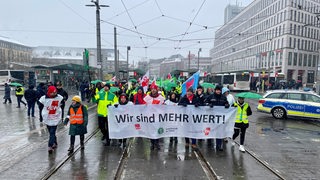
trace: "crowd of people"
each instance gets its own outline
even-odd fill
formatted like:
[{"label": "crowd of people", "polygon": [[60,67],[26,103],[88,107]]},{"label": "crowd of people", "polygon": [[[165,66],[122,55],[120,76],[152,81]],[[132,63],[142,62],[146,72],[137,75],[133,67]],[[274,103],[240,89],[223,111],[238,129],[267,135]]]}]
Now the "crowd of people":
[{"label": "crowd of people", "polygon": [[[244,98],[239,98],[235,100],[229,89],[218,85],[213,88],[204,88],[199,85],[197,89],[189,88],[184,96],[181,96],[181,88],[177,87],[174,87],[167,91],[153,83],[149,85],[147,92],[144,92],[144,88],[137,83],[132,83],[131,87],[118,85],[119,91],[115,92],[110,92],[111,84],[97,83],[95,87],[91,89],[92,100],[97,103],[97,109],[99,125],[100,130],[103,135],[101,139],[106,146],[110,145],[110,140],[108,134],[107,122],[108,120],[108,106],[113,105],[117,106],[118,104],[123,105],[131,104],[135,105],[152,104],[178,105],[183,106],[189,106],[191,105],[195,107],[202,106],[208,106],[212,107],[217,106],[221,106],[228,108],[231,106],[238,108],[238,110],[235,125],[235,134],[230,138],[235,139],[240,133],[240,149],[238,150],[245,152],[244,146],[245,132],[246,128],[249,127],[248,116],[252,114],[251,108],[248,103],[244,102]],[[218,151],[223,151],[223,147],[224,142],[227,142],[227,138],[225,139],[216,139],[215,147],[211,139],[206,140],[208,147],[214,148]],[[185,138],[185,146],[188,147],[197,148],[197,139],[189,138]],[[151,150],[158,150],[162,148],[159,143],[159,139],[150,139],[151,145]],[[178,142],[178,137],[171,137],[169,142]],[[119,143],[126,147],[126,140],[120,140]]]},{"label": "crowd of people", "polygon": [[[109,146],[111,141],[109,137],[108,126],[108,107],[113,106],[153,104],[165,105],[192,106],[196,108],[200,106],[207,106],[211,107],[218,106],[222,106],[225,108],[232,106],[238,108],[235,124],[234,134],[231,140],[234,140],[240,133],[240,146],[239,150],[245,152],[244,145],[245,133],[249,125],[248,117],[253,113],[248,103],[244,102],[244,98],[238,98],[236,101],[228,88],[217,85],[213,88],[204,88],[199,85],[197,89],[189,88],[184,96],[181,95],[181,87],[173,87],[167,91],[159,87],[154,83],[150,84],[146,92],[144,92],[144,88],[137,83],[133,82],[129,87],[128,83],[124,85],[98,82],[99,83],[87,85],[85,82],[80,85],[81,96],[73,96],[71,104],[64,119],[64,114],[65,104],[68,99],[68,94],[63,88],[62,84],[59,80],[55,85],[47,85],[40,83],[35,90],[33,85],[28,86],[30,87],[25,92],[22,86],[17,86],[16,93],[18,104],[17,108],[20,108],[20,103],[24,104],[28,109],[27,114],[28,118],[35,117],[34,111],[36,102],[39,109],[39,120],[46,125],[49,133],[48,152],[51,154],[58,145],[57,141],[56,132],[57,127],[61,122],[65,125],[69,124],[70,145],[68,152],[73,154],[75,141],[75,136],[79,135],[81,149],[84,149],[84,136],[87,132],[88,116],[87,106],[83,102],[91,102],[97,104],[98,125],[102,135],[101,141],[103,141],[104,145]],[[212,139],[207,140],[208,147],[214,148],[218,151],[223,151],[223,144],[229,140],[225,139],[216,139],[214,144]],[[190,138],[185,138],[185,147],[197,148],[197,139]],[[161,150],[159,139],[150,139],[151,145],[151,150]],[[10,90],[6,84],[4,103],[11,103]],[[125,138],[118,141],[121,146],[125,147],[127,142]],[[178,143],[178,137],[170,137],[170,142]],[[117,91],[111,91],[111,87],[117,87]],[[26,103],[22,100],[23,95],[28,103]]]}]

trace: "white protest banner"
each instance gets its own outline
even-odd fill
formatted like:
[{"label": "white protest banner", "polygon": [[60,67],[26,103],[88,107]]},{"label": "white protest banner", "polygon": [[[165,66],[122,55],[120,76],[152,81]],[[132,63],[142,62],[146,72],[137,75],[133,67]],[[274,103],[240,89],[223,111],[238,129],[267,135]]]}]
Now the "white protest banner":
[{"label": "white protest banner", "polygon": [[161,138],[162,137],[185,137],[201,139],[214,138],[219,138],[232,137],[237,109],[233,107],[227,108],[216,106],[212,108],[208,106],[202,106],[198,107],[190,106],[185,107],[173,105],[119,105],[118,107],[110,106],[109,109],[108,119],[109,135],[111,139],[119,139],[133,137]]}]

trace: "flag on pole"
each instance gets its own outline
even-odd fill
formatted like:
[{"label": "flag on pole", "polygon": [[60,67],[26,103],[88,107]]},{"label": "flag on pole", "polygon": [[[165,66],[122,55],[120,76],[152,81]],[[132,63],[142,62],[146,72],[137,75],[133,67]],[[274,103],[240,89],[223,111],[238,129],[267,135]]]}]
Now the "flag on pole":
[{"label": "flag on pole", "polygon": [[181,96],[184,96],[186,93],[188,88],[193,87],[191,88],[196,89],[199,81],[200,71],[198,71],[195,73],[182,84],[182,92]]},{"label": "flag on pole", "polygon": [[149,81],[149,69],[144,76],[140,79],[140,83],[144,90],[144,92],[147,92]]}]

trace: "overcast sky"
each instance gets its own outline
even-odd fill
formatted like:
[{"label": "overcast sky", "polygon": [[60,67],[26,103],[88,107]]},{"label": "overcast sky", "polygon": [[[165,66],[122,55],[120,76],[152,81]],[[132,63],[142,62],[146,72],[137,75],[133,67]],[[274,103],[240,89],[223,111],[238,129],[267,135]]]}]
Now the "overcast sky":
[{"label": "overcast sky", "polygon": [[[224,8],[229,4],[237,3],[243,6],[249,5],[254,0],[139,0],[100,0],[100,5],[108,5],[111,7],[102,7],[100,11],[101,25],[101,39],[102,48],[114,49],[114,40],[113,36],[114,26],[116,26],[118,34],[117,39],[120,52],[122,57],[126,58],[126,47],[131,45],[130,60],[137,61],[143,59],[168,57],[174,54],[180,54],[186,57],[189,50],[194,54],[198,54],[198,49],[202,48],[201,56],[209,56],[209,51],[213,46],[214,32],[223,25],[224,17]],[[14,40],[30,46],[56,46],[77,47],[96,48],[96,8],[84,6],[87,4],[94,4],[89,0],[5,0],[0,1],[0,35]]]}]

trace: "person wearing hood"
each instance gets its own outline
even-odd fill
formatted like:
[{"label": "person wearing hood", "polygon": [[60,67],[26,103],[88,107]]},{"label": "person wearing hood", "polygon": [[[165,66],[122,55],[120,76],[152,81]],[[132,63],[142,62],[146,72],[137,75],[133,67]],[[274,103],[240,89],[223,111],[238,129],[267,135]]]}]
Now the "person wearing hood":
[{"label": "person wearing hood", "polygon": [[12,103],[11,96],[11,90],[10,86],[6,83],[5,84],[5,92],[3,105],[4,104],[8,103],[6,102],[9,101],[9,103]]},{"label": "person wearing hood", "polygon": [[[246,102],[244,102],[244,98],[242,97],[238,97],[238,101],[233,104],[234,107],[237,107],[238,111],[237,112],[235,124],[234,129],[234,133],[232,139],[235,140],[238,136],[240,132],[240,145],[239,149],[241,152],[245,152],[244,143],[246,130],[249,126],[248,116],[252,115],[252,111],[250,105]],[[233,141],[232,145],[234,146],[235,144]]]},{"label": "person wearing hood", "polygon": [[49,131],[48,151],[51,154],[57,146],[57,141],[56,134],[57,126],[61,120],[62,111],[60,107],[62,102],[63,98],[61,95],[57,94],[57,90],[55,86],[49,86],[47,92],[47,94],[43,96],[39,99],[39,103],[43,104],[44,108],[43,108],[41,113],[43,118],[43,123],[47,125],[48,133]]},{"label": "person wearing hood", "polygon": [[229,104],[229,105],[233,105],[235,102],[235,100],[232,94],[230,94],[230,90],[228,88],[224,87],[222,89],[222,94],[226,97]]},{"label": "person wearing hood", "polygon": [[[124,93],[122,93],[119,98],[119,104],[120,106],[125,105],[132,105],[134,104],[130,101],[129,100],[128,96]],[[126,138],[122,139],[119,139],[119,146],[123,145],[122,146],[124,149],[126,146]],[[113,105],[116,107],[118,107],[118,105]]]},{"label": "person wearing hood", "polygon": [[[147,103],[145,104],[163,104],[165,99],[162,95],[158,93],[158,86],[154,84],[153,83],[150,87],[151,91],[147,96],[145,96],[143,100]],[[156,147],[156,149],[160,150],[159,139],[151,139],[151,150],[155,149]]]},{"label": "person wearing hood", "polygon": [[[230,105],[229,104],[226,97],[222,94],[222,86],[218,85],[215,88],[215,92],[209,96],[206,100],[206,102],[212,109],[215,106],[224,106],[225,108],[229,108]],[[216,150],[219,151],[223,151],[223,143],[222,139],[218,139],[217,137],[216,142]],[[208,146],[211,146],[212,144],[212,140],[210,139],[208,139]]]},{"label": "person wearing hood", "polygon": [[69,108],[68,111],[67,116],[64,121],[64,125],[67,125],[69,121],[70,123],[69,129],[70,141],[70,146],[68,150],[69,154],[72,154],[74,150],[75,138],[76,134],[80,136],[80,147],[82,151],[84,148],[84,144],[85,134],[87,133],[88,115],[87,107],[81,103],[81,97],[79,96],[74,96],[72,99],[72,103]]},{"label": "person wearing hood", "polygon": [[146,101],[145,103],[144,99],[146,95],[145,94],[142,86],[140,86],[137,88],[137,92],[132,96],[132,102],[136,105],[142,104],[146,104]]}]

